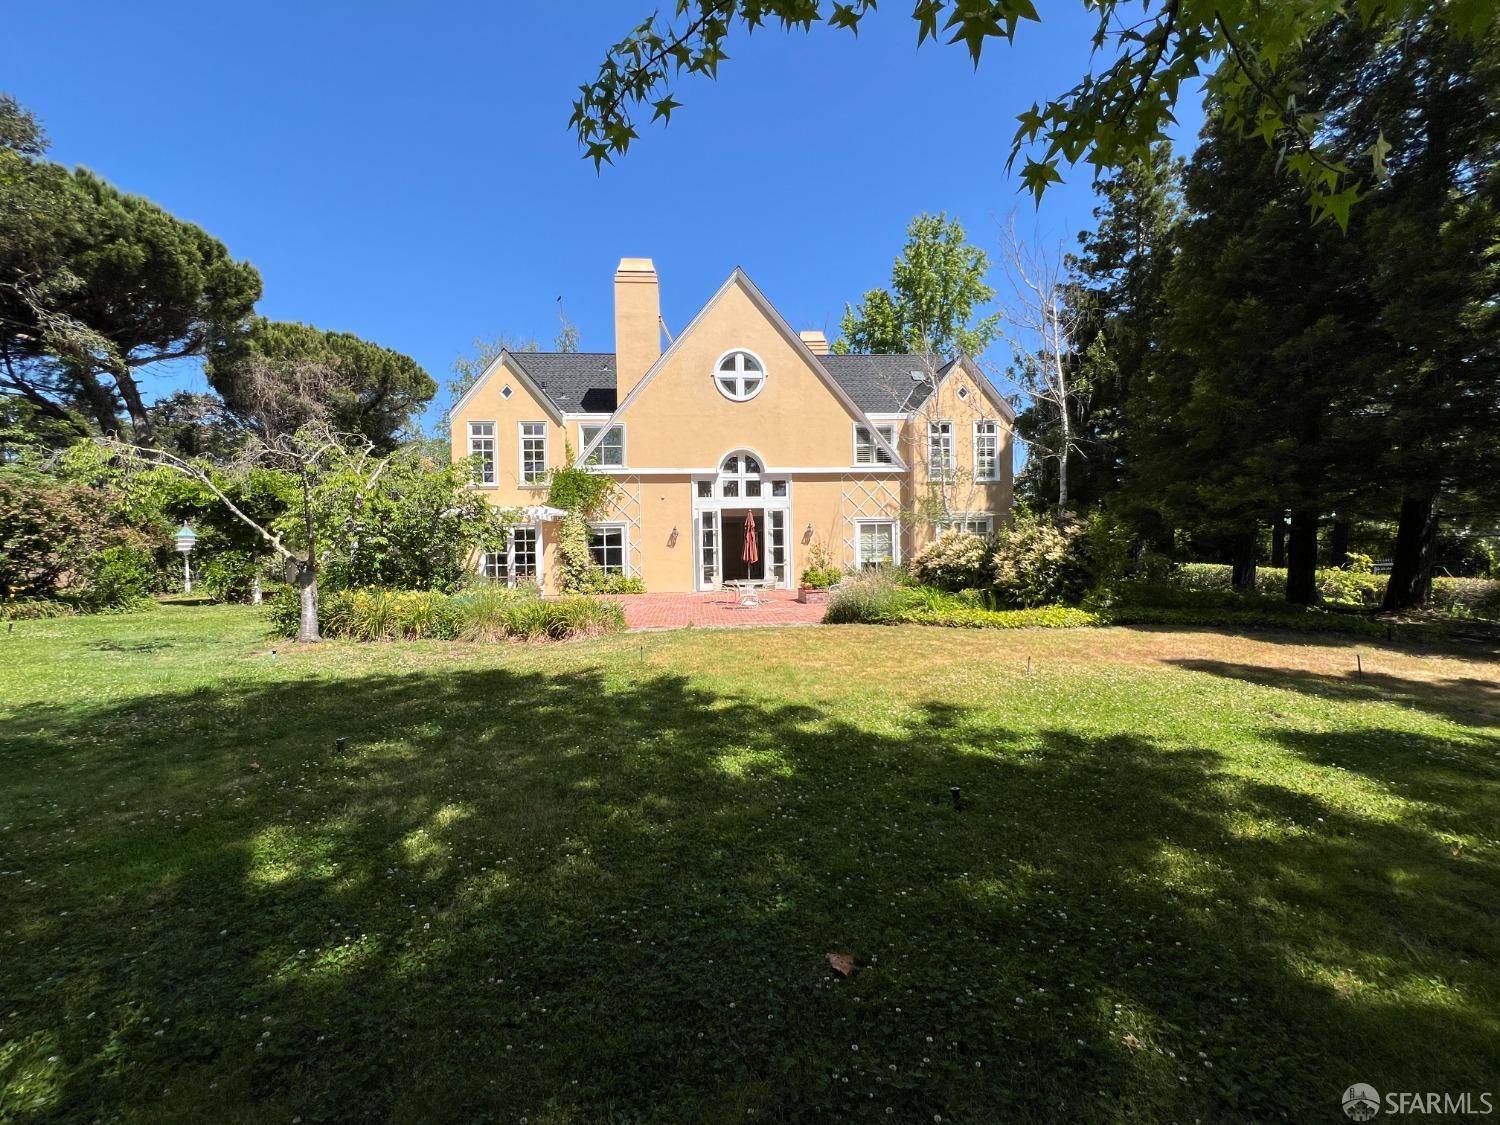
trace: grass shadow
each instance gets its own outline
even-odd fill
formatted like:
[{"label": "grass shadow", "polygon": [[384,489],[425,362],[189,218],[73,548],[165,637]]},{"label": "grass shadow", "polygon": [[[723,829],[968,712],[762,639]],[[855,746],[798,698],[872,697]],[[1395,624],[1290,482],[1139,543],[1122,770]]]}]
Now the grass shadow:
[{"label": "grass shadow", "polygon": [[[1362,818],[1277,785],[1232,775],[1220,751],[1132,735],[1013,727],[1000,712],[933,698],[878,724],[821,707],[720,690],[644,665],[637,669],[443,670],[152,695],[83,707],[34,704],[15,709],[0,746],[8,839],[20,843],[0,888],[6,918],[4,1056],[10,1120],[302,1118],[306,1120],[824,1120],[1256,1120],[1326,1116],[1350,1080],[1474,1089],[1494,1073],[1497,874],[1492,855],[1452,864],[1430,847],[1443,818],[1422,808],[1400,818]],[[1467,759],[1451,767],[1490,797],[1496,780]],[[859,968],[846,981],[828,969],[827,952],[851,951]],[[1388,775],[1416,792],[1433,779]]]}]

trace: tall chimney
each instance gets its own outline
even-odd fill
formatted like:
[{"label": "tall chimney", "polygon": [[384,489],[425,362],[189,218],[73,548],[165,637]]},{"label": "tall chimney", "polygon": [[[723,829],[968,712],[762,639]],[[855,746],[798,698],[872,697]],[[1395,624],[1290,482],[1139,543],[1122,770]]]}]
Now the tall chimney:
[{"label": "tall chimney", "polygon": [[799,333],[801,339],[808,348],[814,355],[823,356],[830,354],[830,345],[823,331],[819,330],[804,330]]},{"label": "tall chimney", "polygon": [[614,276],[617,402],[622,402],[661,355],[659,281],[652,260],[648,258],[622,258]]}]

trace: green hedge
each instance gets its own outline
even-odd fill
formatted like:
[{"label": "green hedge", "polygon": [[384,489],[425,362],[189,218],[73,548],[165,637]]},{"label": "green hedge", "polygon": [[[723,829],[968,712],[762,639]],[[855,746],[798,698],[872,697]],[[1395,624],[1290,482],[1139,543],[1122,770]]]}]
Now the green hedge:
[{"label": "green hedge", "polygon": [[[1435,577],[1433,581],[1431,608],[1450,616],[1500,620],[1500,579]],[[1384,596],[1388,576],[1325,567],[1317,571],[1319,593],[1328,605],[1378,609]],[[1225,564],[1188,563],[1174,572],[1166,586],[1203,594],[1222,593],[1231,598],[1242,598],[1230,588],[1231,568]],[[1286,572],[1283,568],[1258,567],[1256,575],[1256,595],[1281,602],[1284,596]],[[1162,583],[1151,585],[1149,599],[1138,590],[1132,596],[1132,600],[1157,605],[1177,604]]]},{"label": "green hedge", "polygon": [[[513,639],[534,640],[561,640],[623,631],[624,611],[614,602],[583,596],[544,599],[531,592],[487,586],[452,595],[434,591],[395,591],[372,589],[326,592],[319,598],[322,635],[365,641],[425,639],[492,641]],[[300,609],[297,589],[281,589],[268,601],[267,616],[275,633],[290,637],[297,635]]]},{"label": "green hedge", "polygon": [[1242,601],[1237,607],[1214,604],[1183,604],[1169,605],[1121,604],[1111,609],[1108,616],[1109,623],[1120,625],[1156,625],[1182,627],[1212,627],[1250,630],[1267,629],[1303,632],[1325,632],[1382,637],[1388,628],[1385,623],[1361,615],[1293,606],[1283,602],[1268,606],[1265,599],[1255,598]]},{"label": "green hedge", "polygon": [[[1378,608],[1384,594],[1388,577],[1364,571],[1323,568],[1317,571],[1317,583],[1320,595],[1327,603]],[[1232,568],[1226,564],[1188,563],[1179,568],[1172,576],[1171,583],[1188,590],[1233,592],[1231,584]],[[1254,593],[1269,598],[1284,599],[1287,572],[1285,568],[1257,567]]]},{"label": "green hedge", "polygon": [[920,608],[902,611],[896,617],[896,622],[962,628],[1006,629],[1023,628],[1072,628],[1098,626],[1108,622],[1097,614],[1076,607],[1060,606],[1048,606],[1010,610],[990,610],[978,607],[963,606],[940,610]]},{"label": "green hedge", "polygon": [[1490,620],[1500,620],[1500,580],[1469,578],[1452,578],[1441,577],[1433,579],[1432,600],[1433,607],[1451,616],[1480,618]]},{"label": "green hedge", "polygon": [[1099,616],[1086,610],[1062,606],[1044,606],[1025,609],[997,610],[985,607],[978,591],[947,592],[930,587],[901,585],[882,573],[853,576],[835,590],[824,616],[824,623],[917,624],[964,628],[1084,627],[1103,623]]}]

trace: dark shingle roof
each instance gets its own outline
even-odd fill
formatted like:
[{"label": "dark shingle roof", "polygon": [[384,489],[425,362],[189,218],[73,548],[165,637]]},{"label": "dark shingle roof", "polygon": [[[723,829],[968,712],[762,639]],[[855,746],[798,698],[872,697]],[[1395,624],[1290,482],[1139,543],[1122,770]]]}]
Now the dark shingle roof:
[{"label": "dark shingle roof", "polygon": [[[517,352],[510,353],[515,362],[538,384],[562,413],[611,413],[617,408],[615,354],[607,353]],[[925,370],[921,355],[829,355],[820,357],[827,370],[864,413],[904,413],[918,408],[931,393],[932,381],[924,376],[921,382],[912,379],[911,372]]]},{"label": "dark shingle roof", "polygon": [[612,413],[616,408],[616,376],[615,355],[611,353],[553,352],[511,352],[512,358],[545,393],[563,413]]},{"label": "dark shingle roof", "polygon": [[[873,355],[853,354],[845,355],[831,354],[819,357],[828,371],[863,412],[870,413],[906,413],[919,407],[931,393],[933,380],[927,377],[923,356],[917,355],[883,354]],[[912,371],[923,371],[921,382],[912,378]]]}]

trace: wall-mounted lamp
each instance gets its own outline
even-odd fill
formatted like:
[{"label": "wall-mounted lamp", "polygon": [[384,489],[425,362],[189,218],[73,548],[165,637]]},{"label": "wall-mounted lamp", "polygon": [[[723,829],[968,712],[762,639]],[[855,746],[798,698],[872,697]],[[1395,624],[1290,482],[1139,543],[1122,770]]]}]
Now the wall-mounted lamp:
[{"label": "wall-mounted lamp", "polygon": [[804,531],[803,540],[804,543],[810,543],[814,537],[815,533],[813,526],[810,522]]},{"label": "wall-mounted lamp", "polygon": [[675,547],[678,537],[678,529],[675,525],[671,531],[668,538],[668,547]]}]

